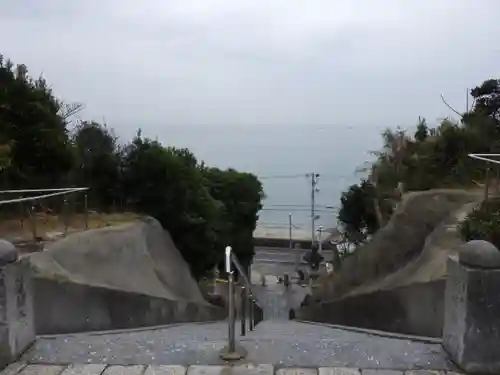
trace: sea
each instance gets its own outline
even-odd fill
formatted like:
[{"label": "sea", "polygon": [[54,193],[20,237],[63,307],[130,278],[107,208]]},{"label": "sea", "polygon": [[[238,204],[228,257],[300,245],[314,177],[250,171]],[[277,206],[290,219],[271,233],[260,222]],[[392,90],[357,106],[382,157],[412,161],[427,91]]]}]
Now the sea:
[{"label": "sea", "polygon": [[261,179],[266,197],[264,201],[255,235],[273,237],[288,237],[290,218],[292,223],[292,234],[294,238],[310,238],[312,233],[311,216],[311,180],[306,174],[319,173],[315,203],[316,214],[320,216],[315,223],[315,227],[333,228],[337,226],[337,214],[342,192],[365,176],[360,170],[374,158],[370,152],[381,147],[381,128],[376,126],[346,126],[324,125],[266,126],[256,125],[252,126],[189,126],[164,128],[150,135],[147,128],[144,135],[159,139],[163,144],[189,148],[198,158],[208,164],[223,168],[233,168],[254,173]]}]

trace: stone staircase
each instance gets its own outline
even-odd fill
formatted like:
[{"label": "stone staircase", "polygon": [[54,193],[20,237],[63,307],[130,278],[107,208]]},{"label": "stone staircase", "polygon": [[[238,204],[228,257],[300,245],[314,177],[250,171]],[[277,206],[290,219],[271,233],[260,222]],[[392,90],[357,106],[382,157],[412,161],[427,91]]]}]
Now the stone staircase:
[{"label": "stone staircase", "polygon": [[[236,363],[272,364],[276,366],[309,367],[343,367],[367,369],[379,369],[412,370],[418,369],[457,370],[437,340],[415,339],[375,332],[359,331],[330,327],[323,325],[289,321],[275,320],[277,321],[263,321],[244,337],[238,337],[238,342],[248,353],[245,360]],[[214,323],[193,323],[152,329],[102,333],[90,333],[39,337],[34,346],[20,360],[29,363],[57,365],[70,363],[87,364],[133,365],[138,364],[167,365],[223,365],[227,363],[220,358],[220,351],[227,343],[227,323],[222,322]]]},{"label": "stone staircase", "polygon": [[292,288],[287,291],[283,286],[257,290],[257,296],[261,302],[265,319],[243,337],[236,324],[237,343],[248,353],[242,360],[227,362],[220,358],[221,351],[227,344],[228,321],[185,323],[137,329],[39,336],[35,337],[30,317],[33,312],[30,307],[29,278],[22,278],[22,267],[11,257],[1,266],[0,293],[3,300],[0,327],[0,360],[11,363],[0,375],[208,375],[255,375],[259,374],[300,375],[404,375],[452,374],[459,371],[455,361],[472,373],[497,373],[500,365],[500,329],[498,318],[500,303],[497,297],[500,286],[500,251],[485,247],[483,242],[482,252],[486,254],[486,263],[477,258],[477,245],[470,246],[460,253],[462,259],[450,259],[451,264],[446,301],[448,312],[443,340],[299,321],[290,321],[285,318],[284,309],[295,306],[301,294]]}]

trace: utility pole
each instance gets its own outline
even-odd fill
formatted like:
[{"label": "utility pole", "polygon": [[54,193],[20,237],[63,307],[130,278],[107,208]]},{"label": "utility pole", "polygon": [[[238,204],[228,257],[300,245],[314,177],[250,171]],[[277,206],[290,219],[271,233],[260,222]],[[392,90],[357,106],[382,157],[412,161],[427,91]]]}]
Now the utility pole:
[{"label": "utility pole", "polygon": [[292,242],[292,214],[290,213],[288,214],[289,218],[289,247],[290,253],[293,249]]},{"label": "utility pole", "polygon": [[318,247],[319,245],[318,252],[320,254],[322,254],[322,237],[324,229],[324,228],[321,224],[318,229]]},{"label": "utility pole", "polygon": [[315,194],[320,191],[317,187],[318,182],[320,175],[321,174],[315,173],[311,173],[306,175],[306,176],[311,178],[311,244],[312,248],[314,246],[315,238],[315,231],[316,233],[315,226],[316,215],[315,212]]},{"label": "utility pole", "polygon": [[464,113],[468,113],[469,111],[469,90],[467,87],[466,92],[466,112]]}]

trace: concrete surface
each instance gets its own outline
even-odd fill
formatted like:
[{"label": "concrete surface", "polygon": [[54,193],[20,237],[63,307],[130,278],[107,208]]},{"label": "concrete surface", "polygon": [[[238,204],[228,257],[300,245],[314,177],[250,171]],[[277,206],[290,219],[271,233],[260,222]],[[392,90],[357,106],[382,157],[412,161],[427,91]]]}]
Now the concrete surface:
[{"label": "concrete surface", "polygon": [[254,285],[253,289],[256,297],[263,311],[264,320],[283,320],[287,321],[289,318],[289,310],[292,309],[297,310],[308,293],[308,288],[293,284],[292,284],[287,288],[282,284],[271,283],[266,286]]},{"label": "concrete surface", "polygon": [[132,223],[110,227],[95,229],[72,234],[47,246],[44,252],[31,254],[29,258],[36,278],[63,280],[79,284],[140,293],[162,298],[196,301],[204,301],[200,290],[196,282],[192,277],[188,265],[173,243],[168,232],[164,231],[159,222],[152,218],[145,218]]},{"label": "concrete surface", "polygon": [[142,327],[181,322],[213,321],[223,319],[227,316],[227,309],[200,302],[160,298],[134,292],[126,292],[121,290],[95,287],[72,283],[55,281],[46,279],[36,279],[34,285],[35,323],[37,334],[51,334]]},{"label": "concrete surface", "polygon": [[420,254],[403,267],[388,275],[353,289],[348,295],[364,294],[379,290],[385,290],[402,286],[410,285],[416,283],[424,283],[442,278],[447,276],[447,260],[449,256],[457,253],[459,249],[464,243],[458,232],[458,226],[477,205],[476,201],[459,206],[456,210],[452,210],[432,231],[425,239],[422,246]]},{"label": "concrete surface", "polygon": [[33,322],[33,310],[31,280],[26,272],[27,266],[25,263],[19,261],[0,267],[0,368],[16,359],[35,339],[35,328]]},{"label": "concrete surface", "polygon": [[[446,308],[444,332],[444,346],[458,365],[468,372],[495,374],[500,373],[500,301],[499,297],[500,291],[500,268],[496,269],[474,268],[460,263],[459,258],[456,256],[449,259],[449,265],[450,273],[446,291]],[[485,258],[489,257],[486,252]]]},{"label": "concrete surface", "polygon": [[388,331],[392,332],[431,337],[441,337],[443,327],[445,278],[425,283],[419,283],[386,290],[381,290],[365,294],[349,296],[336,300],[323,302],[300,309],[297,314],[298,319]]},{"label": "concrete surface", "polygon": [[498,248],[490,242],[483,240],[472,240],[461,246],[458,252],[458,259],[461,264],[469,266],[473,268],[500,269],[500,252]]},{"label": "concrete surface", "polygon": [[[325,326],[287,321],[264,321],[257,325],[256,329],[243,338],[239,337],[238,342],[249,352],[247,360],[250,363],[265,363],[282,366],[321,367],[350,367],[366,369],[386,369],[403,370],[418,369],[455,370],[442,346],[436,342],[389,337],[368,332],[357,332]],[[214,365],[225,364],[219,357],[219,352],[227,343],[227,326],[225,322],[193,324],[192,323],[155,329],[126,331],[113,333],[61,335],[39,338],[33,348],[29,350],[21,360],[31,363],[44,364],[57,364],[80,363],[132,365],[137,364],[170,365],[191,365],[195,364]]]},{"label": "concrete surface", "polygon": [[457,231],[457,226],[476,206],[481,197],[475,193],[459,190],[437,190],[433,191],[410,193],[399,207],[388,225],[375,235],[371,243],[360,249],[358,253],[345,261],[342,270],[319,281],[323,286],[322,291],[316,297],[322,300],[322,307],[310,307],[298,315],[308,320],[356,326],[424,336],[441,337],[444,313],[443,306],[445,282],[447,275],[447,259],[450,254],[455,254],[463,243]]},{"label": "concrete surface", "polygon": [[407,193],[398,205],[388,224],[379,230],[367,244],[359,248],[354,255],[345,260],[341,269],[325,282],[324,300],[329,300],[346,295],[363,294],[383,289],[388,289],[414,283],[425,282],[441,278],[446,275],[446,264],[450,249],[455,250],[457,242],[462,243],[456,231],[456,226],[483,198],[481,192],[456,189],[436,189],[427,191]]},{"label": "concrete surface", "polygon": [[10,242],[3,239],[0,239],[0,266],[2,266],[6,264],[15,262],[18,258],[19,254],[15,246]]},{"label": "concrete surface", "polygon": [[137,327],[187,321],[216,320],[225,317],[225,310],[213,306],[204,300],[198,285],[191,275],[189,268],[167,233],[155,219],[145,218],[133,223],[76,233],[53,243],[45,251],[27,256],[33,275],[36,332],[40,334]]},{"label": "concrete surface", "polygon": [[274,366],[266,364],[247,364],[232,366],[227,365],[213,366],[193,366],[163,365],[158,366],[152,365],[138,365],[130,366],[81,364],[65,365],[61,366],[43,365],[29,365],[18,363],[1,372],[1,375],[275,375],[387,375],[456,375],[451,372],[436,372],[425,370],[416,370],[403,372],[399,371],[385,371],[363,370],[356,368],[328,367],[312,368],[299,368],[295,367],[287,368],[277,368]]}]

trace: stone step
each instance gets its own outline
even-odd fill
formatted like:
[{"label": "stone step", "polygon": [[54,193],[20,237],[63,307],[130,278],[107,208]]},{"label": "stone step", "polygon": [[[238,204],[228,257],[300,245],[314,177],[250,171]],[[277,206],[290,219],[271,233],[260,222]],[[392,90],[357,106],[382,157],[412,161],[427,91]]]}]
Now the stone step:
[{"label": "stone step", "polygon": [[[238,342],[248,353],[246,360],[252,363],[267,363],[280,366],[317,367],[343,367],[369,369],[385,369],[389,368],[402,371],[413,369],[446,370],[455,370],[455,366],[450,362],[440,343],[419,341],[408,338],[385,337],[368,332],[355,332],[343,329],[290,321],[264,321],[244,337],[238,336]],[[22,358],[25,362],[39,364],[53,364],[84,363],[122,365],[147,364],[162,365],[196,365],[200,364],[215,365],[222,365],[226,363],[220,359],[220,352],[227,344],[227,325],[224,321],[215,323],[189,324],[146,330],[140,330],[105,333],[62,335],[39,338],[32,348]]]},{"label": "stone step", "polygon": [[329,367],[310,367],[306,368],[290,367],[277,367],[266,364],[255,365],[251,364],[245,364],[232,366],[228,365],[210,366],[204,365],[183,366],[179,365],[131,365],[127,366],[119,365],[91,364],[51,365],[35,364],[27,365],[23,363],[14,363],[2,371],[0,375],[275,375],[389,375],[453,375],[458,374],[448,371],[442,371],[416,370],[406,371]]}]

